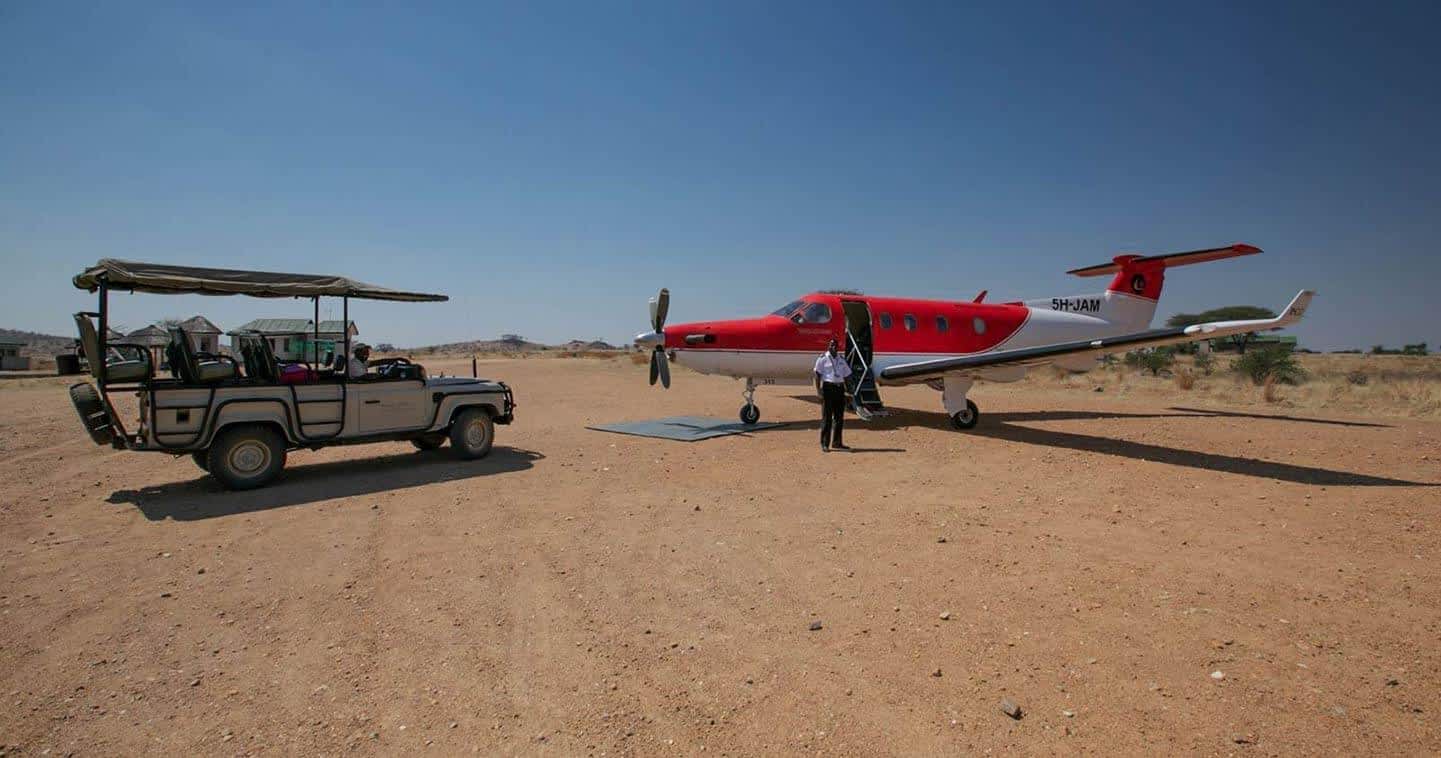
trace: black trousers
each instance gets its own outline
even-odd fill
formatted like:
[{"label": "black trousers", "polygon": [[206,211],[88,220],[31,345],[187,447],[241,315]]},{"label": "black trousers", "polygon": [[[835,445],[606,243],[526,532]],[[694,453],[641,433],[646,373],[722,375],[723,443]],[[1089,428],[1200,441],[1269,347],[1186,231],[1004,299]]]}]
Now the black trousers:
[{"label": "black trousers", "polygon": [[820,444],[824,447],[837,447],[843,444],[843,434],[844,416],[846,399],[844,385],[832,383],[822,383],[823,414],[820,438]]}]

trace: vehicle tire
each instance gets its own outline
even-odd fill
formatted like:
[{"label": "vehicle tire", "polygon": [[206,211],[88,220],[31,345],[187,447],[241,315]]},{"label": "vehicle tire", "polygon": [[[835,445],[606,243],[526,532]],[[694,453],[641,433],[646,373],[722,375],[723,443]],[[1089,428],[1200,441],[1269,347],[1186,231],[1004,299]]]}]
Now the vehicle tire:
[{"label": "vehicle tire", "polygon": [[488,412],[480,408],[470,408],[460,412],[452,424],[449,434],[452,448],[457,456],[463,459],[476,459],[484,457],[490,452],[494,438],[494,423]]},{"label": "vehicle tire", "polygon": [[191,454],[192,459],[199,468],[204,471],[209,471],[209,450],[194,451]]},{"label": "vehicle tire", "polygon": [[748,425],[754,425],[760,420],[760,412],[758,406],[748,403],[741,408],[739,416],[742,423]]},{"label": "vehicle tire", "polygon": [[276,477],[284,467],[286,456],[284,440],[273,427],[262,425],[241,425],[226,428],[217,435],[208,451],[208,471],[227,488],[238,490],[250,490],[266,485]]},{"label": "vehicle tire", "polygon": [[975,427],[980,417],[980,413],[976,404],[968,398],[966,410],[951,415],[951,422],[953,427],[959,430],[967,430]]},{"label": "vehicle tire", "polygon": [[108,445],[114,440],[114,434],[108,413],[98,391],[89,383],[80,383],[70,386],[69,391],[70,397],[88,434],[97,445]]},{"label": "vehicle tire", "polygon": [[410,440],[413,446],[422,451],[429,451],[437,449],[443,445],[446,438],[443,433],[438,433],[416,438]]}]

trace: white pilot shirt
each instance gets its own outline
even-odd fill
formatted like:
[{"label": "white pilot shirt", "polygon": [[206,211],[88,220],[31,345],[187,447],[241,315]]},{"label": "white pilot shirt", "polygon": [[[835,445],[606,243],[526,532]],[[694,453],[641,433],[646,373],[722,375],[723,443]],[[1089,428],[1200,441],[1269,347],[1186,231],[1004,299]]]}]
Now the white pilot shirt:
[{"label": "white pilot shirt", "polygon": [[819,374],[823,382],[828,383],[840,384],[853,373],[844,355],[839,353],[833,358],[827,351],[816,360],[814,372]]}]

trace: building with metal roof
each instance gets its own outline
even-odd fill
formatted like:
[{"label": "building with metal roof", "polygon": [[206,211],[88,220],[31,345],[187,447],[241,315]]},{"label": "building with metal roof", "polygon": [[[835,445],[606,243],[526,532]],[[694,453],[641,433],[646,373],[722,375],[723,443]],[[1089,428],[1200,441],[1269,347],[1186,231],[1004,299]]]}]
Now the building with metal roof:
[{"label": "building with metal roof", "polygon": [[[237,349],[238,335],[258,333],[268,341],[277,359],[283,361],[308,361],[316,364],[327,363],[345,341],[341,320],[320,320],[318,334],[313,320],[307,319],[264,318],[253,320],[227,332],[231,339],[232,352]],[[349,336],[352,343],[359,333],[353,319],[349,324]]]}]

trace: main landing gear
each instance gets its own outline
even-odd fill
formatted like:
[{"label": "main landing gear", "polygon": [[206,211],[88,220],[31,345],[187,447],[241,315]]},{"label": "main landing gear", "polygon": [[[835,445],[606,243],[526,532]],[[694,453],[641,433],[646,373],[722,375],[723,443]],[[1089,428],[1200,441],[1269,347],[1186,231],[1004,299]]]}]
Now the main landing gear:
[{"label": "main landing gear", "polygon": [[968,430],[975,427],[980,417],[980,413],[976,404],[972,400],[966,399],[966,409],[951,414],[950,418],[953,427],[958,430]]},{"label": "main landing gear", "polygon": [[980,417],[977,405],[966,396],[973,383],[971,378],[963,376],[947,376],[942,379],[941,387],[944,410],[950,418],[952,426],[959,430],[968,430],[975,427]]},{"label": "main landing gear", "polygon": [[745,400],[745,404],[741,407],[739,415],[740,421],[746,425],[754,425],[759,421],[760,415],[760,410],[754,403],[754,397],[756,386],[753,379],[748,378],[746,381],[746,387],[743,393]]}]

